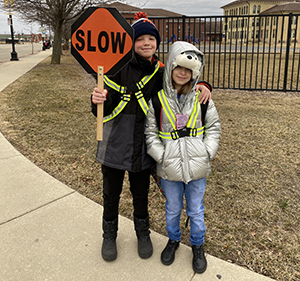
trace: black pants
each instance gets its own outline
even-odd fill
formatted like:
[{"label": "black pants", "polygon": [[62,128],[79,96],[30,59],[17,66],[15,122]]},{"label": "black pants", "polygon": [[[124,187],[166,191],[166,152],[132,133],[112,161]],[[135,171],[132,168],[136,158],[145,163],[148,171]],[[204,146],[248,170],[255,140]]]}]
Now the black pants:
[{"label": "black pants", "polygon": [[[102,165],[103,181],[103,190],[104,208],[104,212],[103,216],[106,221],[111,221],[115,220],[118,216],[119,210],[119,204],[120,196],[122,189],[125,171],[112,168]],[[135,172],[128,172],[129,174],[130,190],[132,194],[133,198],[134,216],[140,219],[146,219],[148,216],[148,196],[150,180],[150,169],[148,169],[143,171],[134,173]]]}]

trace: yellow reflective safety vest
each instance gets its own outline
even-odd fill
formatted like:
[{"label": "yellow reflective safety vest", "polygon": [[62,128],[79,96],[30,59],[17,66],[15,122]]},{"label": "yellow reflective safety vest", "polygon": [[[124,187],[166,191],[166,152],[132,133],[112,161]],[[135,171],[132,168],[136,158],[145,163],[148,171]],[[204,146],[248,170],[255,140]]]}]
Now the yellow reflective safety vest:
[{"label": "yellow reflective safety vest", "polygon": [[133,92],[136,97],[141,108],[146,116],[147,116],[149,108],[147,103],[143,95],[142,90],[145,86],[152,78],[156,73],[159,69],[160,65],[158,61],[155,66],[155,68],[152,74],[143,77],[140,81],[133,85],[128,87],[124,86],[121,86],[117,84],[113,81],[109,79],[105,74],[104,79],[104,83],[109,87],[113,89],[121,94],[121,100],[117,106],[112,112],[110,115],[104,117],[103,120],[104,123],[111,120],[119,114],[125,107],[129,102],[131,98],[131,92],[132,94]]},{"label": "yellow reflective safety vest", "polygon": [[196,121],[200,113],[200,104],[198,101],[198,97],[200,92],[197,93],[197,96],[195,100],[193,110],[190,116],[187,124],[185,128],[178,130],[176,128],[176,118],[170,107],[168,102],[165,96],[164,90],[162,90],[158,92],[158,97],[162,106],[162,108],[172,126],[174,130],[171,132],[165,132],[159,131],[159,136],[164,139],[171,139],[175,140],[181,137],[190,136],[195,137],[200,135],[204,133],[204,126],[200,128],[195,128]]}]

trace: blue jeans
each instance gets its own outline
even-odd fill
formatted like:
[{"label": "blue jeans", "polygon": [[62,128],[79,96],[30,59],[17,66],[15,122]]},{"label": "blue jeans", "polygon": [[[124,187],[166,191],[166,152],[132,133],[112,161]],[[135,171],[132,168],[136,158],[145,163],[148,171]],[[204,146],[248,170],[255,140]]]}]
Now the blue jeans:
[{"label": "blue jeans", "polygon": [[174,241],[180,241],[181,237],[180,222],[181,212],[183,208],[183,195],[185,195],[186,201],[186,212],[190,219],[190,241],[192,245],[199,246],[204,244],[204,237],[206,230],[204,220],[204,213],[203,198],[206,186],[206,178],[196,180],[192,181],[185,185],[183,182],[174,181],[170,181],[161,179],[161,183],[163,191],[166,197],[166,202],[165,206],[166,214],[166,227],[168,234],[169,238]]}]

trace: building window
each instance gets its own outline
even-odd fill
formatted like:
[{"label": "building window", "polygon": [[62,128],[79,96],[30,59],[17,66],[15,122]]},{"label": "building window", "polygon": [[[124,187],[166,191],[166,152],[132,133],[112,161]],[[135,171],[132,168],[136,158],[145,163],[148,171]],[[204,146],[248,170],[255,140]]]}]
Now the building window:
[{"label": "building window", "polygon": [[297,16],[293,16],[293,24],[297,24]]},{"label": "building window", "polygon": [[266,22],[266,26],[269,26],[269,22],[270,18],[268,17],[267,16]]},{"label": "building window", "polygon": [[277,22],[276,17],[274,17],[274,20],[273,25],[276,26]]},{"label": "building window", "polygon": [[258,17],[256,20],[256,25],[258,28],[260,20]]},{"label": "building window", "polygon": [[256,12],[256,5],[254,5],[253,8],[253,14],[257,13]]},{"label": "building window", "polygon": [[260,10],[261,6],[259,5],[258,4],[257,11],[258,15],[260,12]]},{"label": "building window", "polygon": [[246,6],[246,14],[248,14],[248,6]]},{"label": "building window", "polygon": [[263,28],[264,24],[264,18],[261,18],[261,25]]},{"label": "building window", "polygon": [[269,34],[269,30],[266,30],[266,39],[268,39]]},{"label": "building window", "polygon": [[296,37],[296,30],[294,28],[292,31],[292,36],[291,34],[292,39],[295,39]]},{"label": "building window", "polygon": [[259,31],[257,29],[256,33],[256,37],[254,38],[258,39],[259,37]]},{"label": "building window", "polygon": [[275,38],[276,32],[275,28],[273,31],[272,38]]}]

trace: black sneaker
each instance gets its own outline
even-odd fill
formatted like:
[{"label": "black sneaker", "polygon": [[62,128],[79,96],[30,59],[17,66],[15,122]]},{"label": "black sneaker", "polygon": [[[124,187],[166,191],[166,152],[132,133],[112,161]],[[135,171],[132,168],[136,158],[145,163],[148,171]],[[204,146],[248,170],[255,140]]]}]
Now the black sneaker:
[{"label": "black sneaker", "polygon": [[164,250],[162,251],[161,256],[161,262],[165,265],[170,265],[174,262],[175,256],[175,252],[178,248],[179,247],[179,243],[178,241],[174,241],[170,239],[169,240]]},{"label": "black sneaker", "polygon": [[193,261],[192,266],[193,264],[193,270],[197,273],[204,273],[207,267],[207,263],[206,258],[204,253],[204,249],[203,245],[199,246],[192,245],[193,257]]}]

